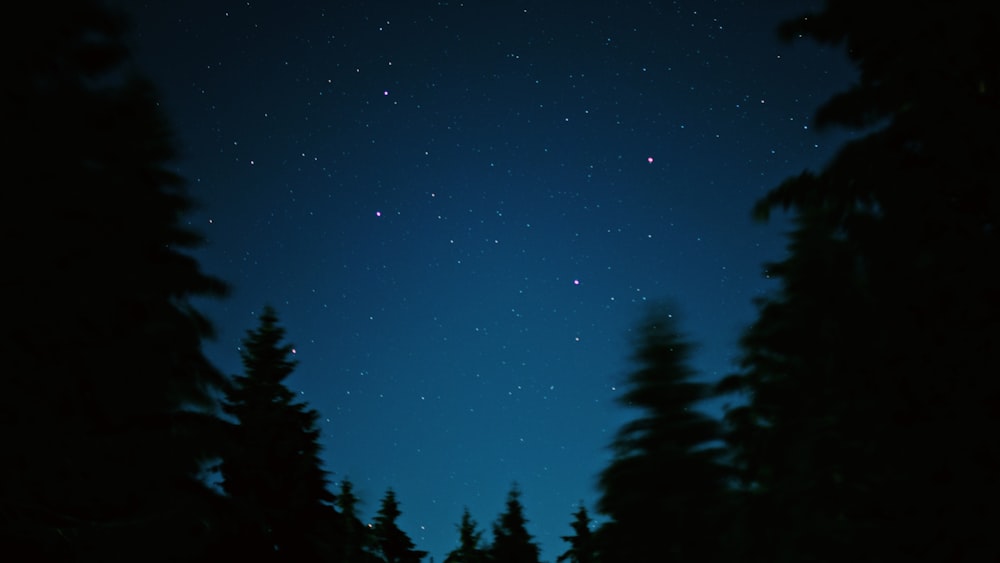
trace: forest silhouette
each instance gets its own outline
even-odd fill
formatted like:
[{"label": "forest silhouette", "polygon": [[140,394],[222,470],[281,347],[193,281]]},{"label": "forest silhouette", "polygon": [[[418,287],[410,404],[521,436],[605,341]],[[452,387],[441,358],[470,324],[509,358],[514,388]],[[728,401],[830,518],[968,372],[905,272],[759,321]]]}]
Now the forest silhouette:
[{"label": "forest silhouette", "polygon": [[[567,550],[557,560],[578,563],[670,562],[1000,561],[1000,281],[1000,63],[1000,4],[968,1],[947,4],[830,0],[820,12],[779,24],[779,34],[843,47],[860,72],[859,81],[818,108],[816,123],[857,132],[825,168],[788,179],[763,197],[751,212],[761,220],[780,210],[794,219],[786,258],[766,267],[781,287],[758,301],[758,318],[742,335],[739,368],[716,384],[707,384],[689,365],[690,348],[671,305],[653,306],[639,323],[623,406],[638,413],[609,443],[614,456],[599,478],[599,511],[607,521],[596,527],[584,506],[567,516]],[[205,273],[188,252],[203,242],[182,220],[193,204],[169,164],[175,153],[168,123],[126,48],[127,17],[91,0],[12,4],[5,13],[18,26],[3,35],[4,187],[2,191],[5,321],[0,344],[5,362],[0,399],[0,547],[5,561],[223,561],[234,560],[415,563],[427,557],[398,525],[402,502],[388,489],[371,526],[360,519],[351,481],[343,478],[334,492],[320,458],[318,414],[284,385],[296,366],[275,309],[265,307],[243,341],[243,374],[224,376],[201,349],[213,329],[190,300],[226,296],[228,284]],[[540,555],[514,483],[502,511],[490,527],[490,541],[466,509],[456,526],[457,545],[445,563],[537,563]],[[700,401],[737,394],[739,398],[720,421],[698,413]]]}]

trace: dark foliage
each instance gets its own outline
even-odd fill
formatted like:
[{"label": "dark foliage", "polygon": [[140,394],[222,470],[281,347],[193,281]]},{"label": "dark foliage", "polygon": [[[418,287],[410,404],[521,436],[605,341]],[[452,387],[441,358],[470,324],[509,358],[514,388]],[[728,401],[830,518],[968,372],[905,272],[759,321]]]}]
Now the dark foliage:
[{"label": "dark foliage", "polygon": [[459,532],[459,546],[450,552],[445,560],[445,563],[487,563],[489,554],[482,544],[482,531],[477,529],[477,524],[472,518],[467,508],[465,508],[460,523],[457,527]]},{"label": "dark foliage", "polygon": [[787,37],[806,35],[823,42],[844,44],[861,71],[860,82],[819,109],[819,123],[863,129],[820,173],[806,173],[785,182],[758,203],[755,213],[761,218],[777,207],[792,211],[797,222],[787,259],[771,268],[783,285],[778,293],[760,302],[760,318],[745,335],[742,372],[725,382],[725,389],[747,391],[750,403],[729,413],[730,439],[747,488],[746,561],[979,561],[1000,559],[1000,544],[990,524],[1000,519],[1000,447],[990,438],[1000,430],[1000,236],[1000,141],[995,133],[1000,120],[1000,4],[964,0],[951,3],[829,1],[822,12],[783,25]]},{"label": "dark foliage", "polygon": [[557,558],[558,562],[568,561],[570,563],[595,563],[597,559],[597,546],[591,528],[591,520],[586,508],[581,501],[579,510],[574,514],[574,521],[570,524],[575,534],[571,536],[562,536],[562,539],[570,544],[570,548]]},{"label": "dark foliage", "polygon": [[237,423],[232,429],[232,440],[222,462],[223,488],[236,505],[246,526],[243,545],[262,556],[270,553],[278,561],[325,561],[332,556],[335,513],[333,506],[334,497],[327,489],[327,478],[319,456],[319,431],[316,426],[317,412],[295,399],[295,395],[284,383],[295,367],[291,344],[283,343],[284,333],[272,308],[266,307],[261,314],[259,328],[247,333],[241,352],[246,375],[236,376],[226,394],[225,411],[236,419]]},{"label": "dark foliage", "polygon": [[0,468],[0,545],[33,560],[194,560],[205,547],[217,498],[196,478],[205,462],[218,454],[223,438],[219,421],[210,414],[213,392],[225,381],[202,354],[201,341],[212,334],[208,322],[189,305],[190,298],[225,294],[225,284],[205,274],[185,252],[201,242],[180,220],[190,205],[179,178],[168,169],[173,144],[149,84],[131,66],[124,43],[125,19],[88,0],[19,3],[5,5],[0,51],[5,77],[0,94],[4,188],[0,192],[0,248],[6,264],[2,284],[7,299],[0,351],[6,357],[0,399],[0,437],[6,454]]},{"label": "dark foliage", "polygon": [[694,381],[694,374],[688,366],[689,347],[678,331],[669,309],[664,306],[650,310],[639,331],[635,357],[638,367],[629,377],[622,403],[642,411],[640,415],[620,429],[613,445],[615,455],[610,465],[601,473],[599,510],[611,518],[599,532],[601,558],[605,561],[713,561],[721,539],[727,472],[719,461],[720,430],[716,421],[695,410],[698,402],[708,397],[709,385]]},{"label": "dark foliage", "polygon": [[427,552],[414,549],[415,545],[406,533],[398,527],[397,520],[401,513],[394,491],[390,489],[386,492],[375,520],[373,532],[377,551],[385,563],[418,563],[426,556]]},{"label": "dark foliage", "polygon": [[505,509],[493,526],[493,533],[494,539],[489,551],[491,560],[495,563],[539,563],[539,548],[527,530],[523,506],[520,501],[521,491],[515,483],[509,491]]},{"label": "dark foliage", "polygon": [[336,499],[336,503],[340,516],[337,533],[338,543],[338,556],[335,560],[347,563],[377,563],[381,560],[376,554],[377,547],[372,528],[363,523],[357,513],[357,507],[359,500],[353,492],[353,483],[345,478],[341,483],[340,491]]}]

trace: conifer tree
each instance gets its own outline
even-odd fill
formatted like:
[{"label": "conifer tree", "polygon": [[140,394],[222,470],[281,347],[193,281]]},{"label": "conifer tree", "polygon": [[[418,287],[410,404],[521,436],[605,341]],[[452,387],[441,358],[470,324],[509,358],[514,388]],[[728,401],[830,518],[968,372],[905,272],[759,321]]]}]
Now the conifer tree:
[{"label": "conifer tree", "polygon": [[249,540],[258,540],[264,545],[262,554],[273,554],[280,561],[318,561],[330,556],[329,529],[325,527],[332,519],[334,497],[327,488],[327,473],[322,468],[316,423],[318,413],[296,398],[285,382],[297,363],[291,358],[293,345],[283,342],[285,331],[279,326],[275,310],[266,306],[260,317],[259,327],[247,333],[241,353],[246,375],[235,375],[233,384],[227,391],[224,409],[238,421],[233,430],[233,445],[224,457],[222,466],[223,488],[252,524],[247,536]]},{"label": "conifer tree", "polygon": [[494,524],[493,529],[494,538],[489,552],[492,563],[539,563],[539,548],[527,530],[523,506],[520,501],[521,492],[516,482],[509,491],[505,510]]},{"label": "conifer tree", "polygon": [[187,253],[202,241],[182,220],[191,205],[180,178],[170,170],[174,144],[151,86],[128,58],[125,17],[92,0],[58,0],[46,3],[18,2],[4,6],[4,21],[13,22],[0,37],[0,57],[5,75],[0,95],[0,119],[3,129],[0,247],[6,265],[1,284],[7,297],[0,347],[5,358],[0,399],[0,440],[4,445],[4,463],[0,464],[0,544],[27,560],[121,560],[196,559],[210,532],[212,493],[197,477],[224,442],[212,397],[225,380],[201,352],[202,339],[212,336],[210,324],[190,305],[190,298],[224,295],[225,284],[203,272]]},{"label": "conifer tree", "polygon": [[595,563],[597,549],[591,529],[591,519],[582,500],[580,507],[574,515],[574,520],[571,525],[575,535],[560,537],[570,544],[570,548],[557,558],[558,562],[568,561],[570,563]]},{"label": "conifer tree", "polygon": [[348,563],[377,563],[380,559],[375,555],[376,547],[372,527],[364,524],[358,515],[357,508],[359,500],[353,491],[353,483],[348,479],[343,479],[340,484],[340,491],[336,499],[336,504],[339,511],[338,546],[339,560]]},{"label": "conifer tree", "polygon": [[729,413],[730,439],[748,490],[747,538],[754,538],[744,559],[767,561],[974,561],[1000,558],[1000,543],[988,524],[1000,518],[1000,445],[976,436],[995,435],[1000,428],[1000,329],[1000,271],[994,266],[1000,259],[1000,173],[995,165],[1000,148],[995,126],[1000,123],[999,4],[973,1],[949,3],[946,18],[935,3],[840,1],[827,3],[823,11],[785,23],[780,30],[788,38],[806,36],[826,44],[843,44],[860,73],[858,82],[823,105],[816,114],[817,126],[843,126],[858,132],[819,173],[807,172],[783,182],[758,203],[754,213],[764,219],[773,209],[790,209],[797,224],[786,259],[770,268],[783,286],[760,303],[759,318],[744,335],[742,368],[724,388],[748,393],[749,403]]},{"label": "conifer tree", "polygon": [[376,549],[385,563],[418,563],[426,556],[427,552],[414,549],[415,545],[406,533],[398,527],[397,520],[401,513],[394,491],[390,488],[382,499],[381,506],[375,519],[373,531]]},{"label": "conifer tree", "polygon": [[477,524],[466,507],[463,511],[461,522],[457,527],[459,532],[459,546],[450,552],[445,560],[445,563],[485,563],[488,559],[488,554],[482,544],[482,531],[477,529]]},{"label": "conifer tree", "polygon": [[635,356],[638,367],[629,377],[622,403],[642,412],[620,429],[613,444],[614,458],[600,476],[601,497],[597,507],[611,519],[600,530],[601,559],[608,561],[654,562],[663,561],[713,561],[722,530],[723,504],[726,498],[726,472],[719,460],[720,450],[715,442],[721,438],[719,423],[696,410],[699,402],[709,396],[710,385],[695,381],[695,374],[688,365],[690,347],[678,330],[670,308],[664,305],[650,309],[638,333]]}]

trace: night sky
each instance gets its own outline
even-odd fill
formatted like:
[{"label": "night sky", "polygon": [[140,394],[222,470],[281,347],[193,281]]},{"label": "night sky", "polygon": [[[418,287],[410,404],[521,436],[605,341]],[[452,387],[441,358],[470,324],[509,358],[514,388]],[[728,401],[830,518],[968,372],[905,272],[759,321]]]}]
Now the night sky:
[{"label": "night sky", "polygon": [[205,271],[233,284],[231,298],[196,303],[217,327],[218,339],[206,345],[211,360],[226,373],[241,373],[238,346],[264,304],[274,305],[300,362],[288,385],[320,413],[324,458],[333,483],[347,476],[354,481],[365,519],[372,517],[386,488],[395,488],[402,507],[401,527],[439,563],[458,542],[457,524],[466,505],[488,538],[513,481],[519,483],[529,527],[549,562],[566,550],[572,514],[581,500],[593,512],[597,477],[610,458],[609,443],[631,412],[616,401],[630,367],[630,334],[648,302],[671,298],[679,307],[680,326],[697,345],[693,367],[709,381],[733,370],[739,334],[755,317],[754,298],[773,288],[763,264],[783,257],[787,226],[780,217],[765,225],[750,220],[752,202],[789,175],[820,167],[847,138],[840,132],[819,133],[809,126],[816,107],[855,78],[843,52],[804,42],[784,45],[775,37],[776,24],[819,5],[797,1],[570,2],[284,1],[166,0],[122,3],[133,18],[132,47],[140,69],[155,82],[181,152],[175,163],[200,207],[186,219],[209,243],[195,254]]}]

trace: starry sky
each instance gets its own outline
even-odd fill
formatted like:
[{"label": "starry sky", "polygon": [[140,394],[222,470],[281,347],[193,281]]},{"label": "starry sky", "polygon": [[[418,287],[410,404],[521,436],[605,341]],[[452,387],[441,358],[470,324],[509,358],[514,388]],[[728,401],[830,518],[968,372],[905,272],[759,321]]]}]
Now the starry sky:
[{"label": "starry sky", "polygon": [[[822,166],[848,134],[813,131],[810,118],[818,106],[857,77],[842,51],[806,42],[782,44],[773,30],[783,20],[820,7],[818,1],[423,1],[120,0],[133,20],[131,46],[140,70],[153,80],[175,133],[179,156],[174,163],[200,207],[185,219],[208,240],[195,254],[204,270],[233,284],[230,298],[195,303],[216,325],[218,338],[205,346],[212,361],[225,373],[240,373],[239,343],[265,303],[275,307],[300,364],[287,384],[320,413],[324,461],[334,483],[346,477],[354,481],[365,519],[372,517],[386,488],[394,487],[402,506],[401,528],[439,563],[456,544],[463,506],[488,532],[515,480],[543,559],[554,563],[580,500],[593,512],[597,477],[610,458],[609,445],[619,427],[635,414],[616,402],[632,363],[630,334],[648,302],[671,298],[677,305],[682,328],[697,345],[692,366],[709,382],[733,370],[739,334],[755,317],[753,299],[776,287],[763,266],[784,256],[784,218],[762,225],[749,219],[752,203],[787,176]],[[719,416],[722,404],[714,402],[705,410]]]}]

